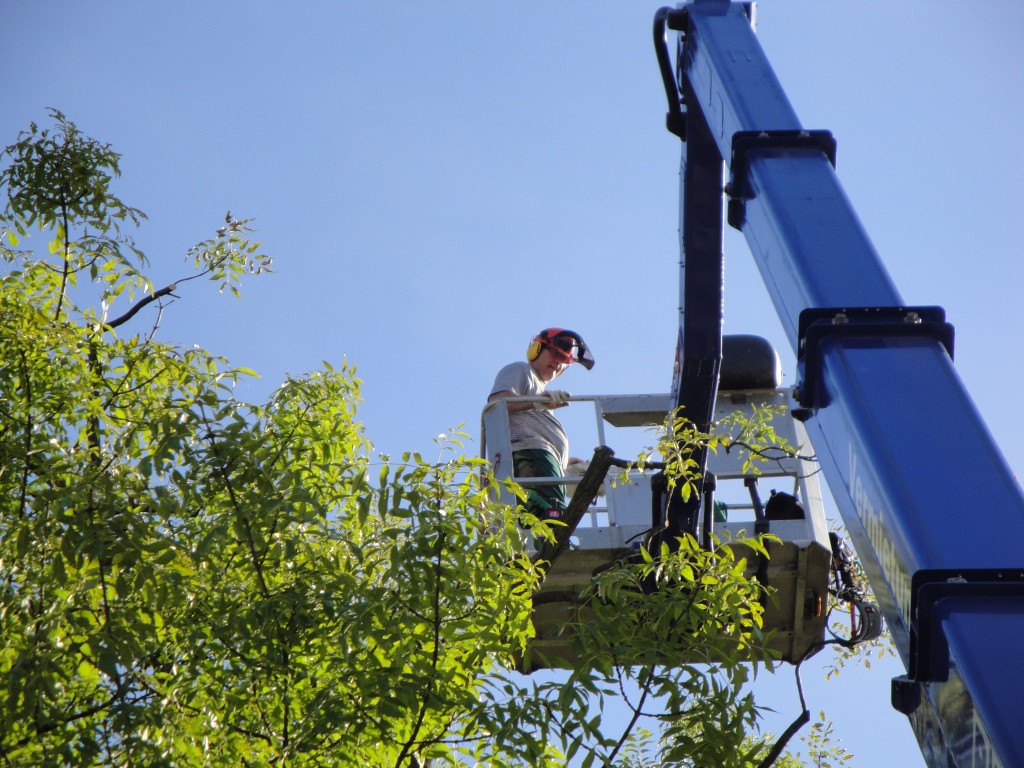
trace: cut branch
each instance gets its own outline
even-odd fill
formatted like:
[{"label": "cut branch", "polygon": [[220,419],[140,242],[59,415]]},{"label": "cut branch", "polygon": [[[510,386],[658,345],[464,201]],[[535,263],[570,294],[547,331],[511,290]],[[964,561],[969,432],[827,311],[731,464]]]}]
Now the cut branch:
[{"label": "cut branch", "polygon": [[119,317],[104,324],[104,327],[109,330],[116,328],[125,323],[129,320],[143,308],[149,304],[167,295],[173,295],[172,293],[177,287],[177,283],[173,283],[145,297],[136,304],[130,309]]},{"label": "cut branch", "polygon": [[613,450],[604,445],[595,449],[589,466],[580,481],[562,519],[564,525],[554,528],[555,541],[545,543],[534,557],[534,561],[542,571],[546,575],[555,559],[568,549],[570,540],[578,525],[585,515],[592,501],[597,495],[607,473],[611,466],[627,467],[628,463],[615,458]]}]

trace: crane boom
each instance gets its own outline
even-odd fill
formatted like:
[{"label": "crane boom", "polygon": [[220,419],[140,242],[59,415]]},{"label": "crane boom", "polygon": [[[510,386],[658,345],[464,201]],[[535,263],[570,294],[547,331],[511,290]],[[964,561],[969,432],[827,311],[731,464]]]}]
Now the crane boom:
[{"label": "crane boom", "polygon": [[[668,129],[683,139],[681,227],[684,272],[675,394],[688,413],[701,415],[715,396],[712,370],[720,353],[721,294],[699,297],[722,282],[721,215],[744,234],[798,362],[800,412],[819,456],[825,478],[867,573],[908,674],[893,681],[893,706],[908,715],[929,766],[1024,766],[1024,703],[1018,638],[1024,636],[1024,495],[952,365],[953,332],[940,307],[906,307],[834,172],[835,143],[830,133],[803,129],[752,30],[752,4],[715,0],[695,0],[676,9],[662,9],[655,18],[655,39],[669,97]],[[669,502],[670,529],[688,529],[694,516],[679,503]],[[680,33],[674,73],[667,42],[669,30]],[[723,197],[721,179],[727,166],[728,180]]]}]

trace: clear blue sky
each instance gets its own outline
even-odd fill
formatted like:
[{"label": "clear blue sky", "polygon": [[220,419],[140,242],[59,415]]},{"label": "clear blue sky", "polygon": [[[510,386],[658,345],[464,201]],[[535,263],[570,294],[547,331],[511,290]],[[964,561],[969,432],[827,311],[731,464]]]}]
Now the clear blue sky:
[{"label": "clear blue sky", "polygon": [[[665,103],[650,39],[656,3],[630,2],[269,2],[262,0],[158,3],[7,0],[5,4],[0,139],[5,145],[54,106],[124,155],[119,195],[151,216],[136,238],[153,260],[152,277],[159,286],[187,274],[183,252],[218,227],[226,211],[254,219],[278,272],[244,286],[241,302],[192,284],[163,318],[164,340],[200,345],[264,374],[241,395],[262,400],[284,377],[347,358],[364,382],[361,416],[379,451],[432,450],[431,437],[460,422],[475,434],[482,402],[498,367],[521,356],[531,336],[546,325],[581,331],[598,358],[594,371],[572,370],[561,383],[575,394],[667,392],[677,329],[677,140],[663,129]],[[1019,189],[1024,176],[1018,133],[1024,122],[1024,5],[1013,0],[967,3],[948,0],[764,0],[758,6],[758,35],[805,128],[827,128],[837,136],[839,177],[907,303],[943,305],[957,331],[957,368],[1014,469],[1024,470],[1024,420],[1017,399],[1024,263],[1019,254]],[[859,765],[923,765],[905,720],[889,707],[889,678],[901,670],[884,664],[821,686],[813,669],[804,670],[812,710],[826,709]],[[787,384],[794,380],[792,355],[742,239],[733,232],[727,242],[726,331],[767,335],[782,351]],[[797,711],[790,674],[768,686],[781,731]]]}]

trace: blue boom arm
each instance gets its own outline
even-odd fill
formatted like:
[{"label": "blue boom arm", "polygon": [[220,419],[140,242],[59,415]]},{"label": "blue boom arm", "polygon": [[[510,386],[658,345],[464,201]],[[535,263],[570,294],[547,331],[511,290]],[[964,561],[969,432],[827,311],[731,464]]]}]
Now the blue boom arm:
[{"label": "blue boom arm", "polygon": [[[680,33],[675,73],[671,71],[667,46],[658,52],[664,76],[671,81],[668,128],[684,140],[682,193],[683,303],[675,392],[688,413],[700,413],[708,393],[708,374],[721,350],[721,241],[713,236],[716,208],[745,236],[798,361],[800,409],[836,503],[867,573],[908,674],[893,681],[893,705],[909,716],[929,766],[1024,766],[1024,667],[1019,646],[1024,636],[1024,500],[1019,486],[962,385],[952,363],[953,334],[940,307],[906,307],[838,181],[834,168],[835,144],[829,133],[803,129],[752,31],[750,5],[718,0],[696,0],[675,10],[661,9],[655,21],[655,39],[667,39],[669,28]],[[669,527],[687,528],[691,514],[670,508]],[[728,168],[727,201],[716,180]],[[718,290],[702,300],[700,285]]]}]

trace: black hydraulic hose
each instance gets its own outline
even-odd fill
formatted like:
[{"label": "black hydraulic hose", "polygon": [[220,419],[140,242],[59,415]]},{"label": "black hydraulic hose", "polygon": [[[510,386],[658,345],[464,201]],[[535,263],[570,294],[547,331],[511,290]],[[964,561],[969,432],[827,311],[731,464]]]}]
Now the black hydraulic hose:
[{"label": "black hydraulic hose", "polygon": [[702,545],[705,550],[712,551],[712,538],[714,534],[714,498],[717,487],[716,477],[712,472],[707,472],[705,476],[705,488],[704,509],[703,540]]},{"label": "black hydraulic hose", "polygon": [[685,11],[680,11],[667,7],[663,7],[656,11],[653,26],[653,39],[660,72],[665,90],[668,103],[668,112],[666,118],[666,126],[669,131],[685,141],[685,118],[668,47],[668,33],[670,18],[674,21],[685,15]]},{"label": "black hydraulic hose", "polygon": [[753,508],[754,510],[756,523],[763,526],[766,522],[765,509],[758,492],[756,477],[744,477],[744,483],[749,491]]},{"label": "black hydraulic hose", "polygon": [[774,745],[763,761],[759,764],[759,768],[768,768],[773,765],[787,745],[792,736],[810,721],[810,714],[805,701],[800,674],[800,666],[802,660],[796,665],[795,675],[800,703],[802,710],[801,714],[794,720]]}]

